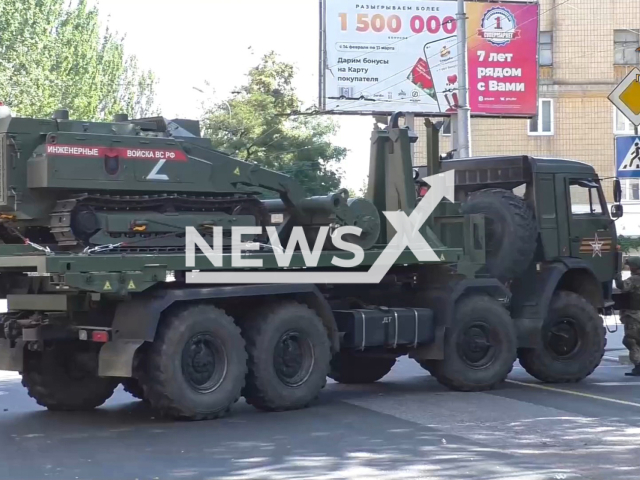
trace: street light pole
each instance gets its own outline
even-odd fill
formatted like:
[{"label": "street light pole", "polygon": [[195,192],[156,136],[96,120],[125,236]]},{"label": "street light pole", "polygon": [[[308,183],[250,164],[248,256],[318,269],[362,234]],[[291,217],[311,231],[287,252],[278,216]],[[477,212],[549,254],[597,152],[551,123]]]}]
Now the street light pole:
[{"label": "street light pole", "polygon": [[224,100],[222,100],[222,104],[223,102],[227,107],[229,112],[229,116],[233,115],[232,114],[232,111],[230,106],[228,102]]},{"label": "street light pole", "polygon": [[468,158],[471,154],[470,121],[470,110],[468,104],[467,63],[467,45],[466,20],[464,0],[457,0],[457,12],[456,16],[457,26],[457,42],[460,49],[460,53],[458,57],[458,90],[457,123],[457,158]]}]

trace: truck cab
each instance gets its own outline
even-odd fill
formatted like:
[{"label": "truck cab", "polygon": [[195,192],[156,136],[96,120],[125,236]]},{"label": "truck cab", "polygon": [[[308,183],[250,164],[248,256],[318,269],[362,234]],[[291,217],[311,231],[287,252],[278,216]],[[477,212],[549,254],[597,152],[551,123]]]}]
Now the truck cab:
[{"label": "truck cab", "polygon": [[[519,258],[518,275],[510,275],[509,281],[516,281],[528,271],[541,271],[553,265],[562,265],[568,270],[561,286],[584,293],[597,308],[604,309],[610,306],[612,281],[621,269],[622,255],[618,246],[615,220],[622,216],[619,181],[614,181],[614,204],[609,212],[601,180],[591,165],[579,161],[525,156],[493,156],[439,162],[441,171],[455,170],[456,194],[465,213],[482,213],[488,216],[487,227],[488,255],[501,256],[508,252],[509,243],[518,240],[518,232],[512,231],[516,224],[509,224],[509,210],[513,211],[513,202],[505,197],[502,209],[478,201],[476,208],[469,206],[465,209],[463,205],[483,191],[507,190],[522,198],[531,211],[534,224],[527,236],[535,235],[538,241],[529,241],[531,251],[526,258]],[[499,234],[492,234],[491,227],[500,229]],[[502,272],[493,270],[493,274],[500,276]]]}]

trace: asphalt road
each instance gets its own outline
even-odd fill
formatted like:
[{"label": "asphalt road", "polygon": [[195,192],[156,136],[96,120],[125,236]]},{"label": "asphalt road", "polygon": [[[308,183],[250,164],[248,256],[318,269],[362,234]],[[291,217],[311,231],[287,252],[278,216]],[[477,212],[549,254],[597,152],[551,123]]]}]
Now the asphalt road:
[{"label": "asphalt road", "polygon": [[[517,365],[504,387],[489,393],[459,393],[447,391],[411,360],[404,359],[380,382],[367,386],[346,386],[329,383],[317,403],[306,410],[278,413],[261,413],[240,401],[226,419],[203,422],[173,422],[156,418],[152,412],[120,389],[102,408],[90,413],[51,413],[40,407],[26,395],[15,374],[0,375],[0,479],[225,479],[440,479],[525,480],[552,479],[638,479],[640,475],[640,379],[623,376],[629,368],[611,359],[618,355],[607,355],[600,367],[583,384],[550,386],[538,384]],[[618,347],[620,333],[611,335],[610,348]]]}]

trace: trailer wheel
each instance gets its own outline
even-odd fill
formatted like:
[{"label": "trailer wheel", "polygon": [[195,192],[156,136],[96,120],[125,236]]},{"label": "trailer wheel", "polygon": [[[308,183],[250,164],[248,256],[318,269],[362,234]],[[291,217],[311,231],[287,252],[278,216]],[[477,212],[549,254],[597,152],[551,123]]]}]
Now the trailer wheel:
[{"label": "trailer wheel", "polygon": [[283,302],[260,309],[243,323],[243,333],[246,339],[249,356],[249,371],[243,395],[248,403],[261,410],[270,411],[292,410],[306,407],[314,400],[325,385],[331,358],[329,338],[326,330],[319,316],[305,305],[294,302]]},{"label": "trailer wheel", "polygon": [[478,295],[465,298],[459,301],[455,308],[454,320],[445,333],[444,359],[437,361],[424,361],[419,363],[435,377],[437,381],[451,389],[461,391],[478,391],[489,390],[503,382],[511,371],[517,356],[517,343],[515,329],[509,313],[496,300],[484,295]]},{"label": "trailer wheel", "polygon": [[35,399],[38,404],[52,411],[80,411],[93,409],[101,405],[112,396],[119,382],[116,378],[98,377],[97,372],[98,350],[91,344],[70,343],[66,342],[47,346],[43,351],[25,351],[24,362],[24,370],[22,374],[22,384],[27,390],[29,396]]},{"label": "trailer wheel", "polygon": [[150,345],[146,355],[144,373],[140,379],[144,394],[153,408],[165,416],[179,419],[198,420],[218,418],[226,414],[239,398],[247,370],[245,344],[238,328],[231,317],[221,310],[209,305],[184,306],[165,315],[158,328],[154,342]]},{"label": "trailer wheel", "polygon": [[339,352],[333,358],[331,362],[331,368],[328,377],[339,383],[348,384],[364,384],[376,382],[388,374],[396,362],[396,358],[380,357],[370,357],[360,356],[345,352]]},{"label": "trailer wheel", "polygon": [[537,242],[537,226],[533,211],[523,199],[508,190],[491,188],[473,192],[468,197],[462,207],[463,214],[484,214],[486,229],[486,247],[487,251],[486,268],[493,277],[506,281],[519,277],[529,265],[535,253]]},{"label": "trailer wheel", "polygon": [[566,291],[559,291],[554,294],[541,332],[542,347],[537,349],[519,349],[518,354],[520,364],[531,375],[541,381],[552,383],[578,382],[590,375],[600,363],[604,354],[606,343],[606,334],[602,319],[592,305],[578,294]]}]

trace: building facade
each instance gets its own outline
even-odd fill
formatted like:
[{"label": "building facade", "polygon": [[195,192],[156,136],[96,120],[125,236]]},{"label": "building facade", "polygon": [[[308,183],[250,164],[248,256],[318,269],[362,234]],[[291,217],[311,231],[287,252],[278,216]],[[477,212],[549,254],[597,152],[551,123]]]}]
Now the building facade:
[{"label": "building facade", "polygon": [[[580,160],[593,165],[601,178],[615,176],[614,134],[634,134],[634,127],[606,98],[619,82],[632,68],[640,66],[640,54],[636,51],[640,46],[640,0],[540,0],[539,95],[537,116],[531,119],[483,118],[471,118],[472,155],[525,154]],[[623,180],[623,197],[625,215],[618,223],[622,234],[640,235],[640,180]],[[415,163],[425,163],[424,125],[416,120],[420,140],[415,148]],[[440,149],[443,154],[451,149],[450,127],[446,118],[440,138]],[[612,201],[612,181],[603,181],[608,201]]]}]

